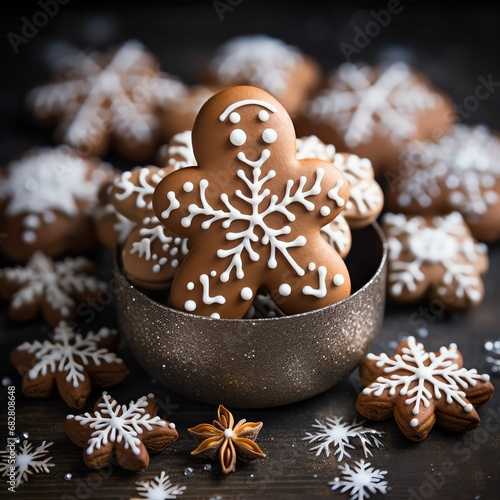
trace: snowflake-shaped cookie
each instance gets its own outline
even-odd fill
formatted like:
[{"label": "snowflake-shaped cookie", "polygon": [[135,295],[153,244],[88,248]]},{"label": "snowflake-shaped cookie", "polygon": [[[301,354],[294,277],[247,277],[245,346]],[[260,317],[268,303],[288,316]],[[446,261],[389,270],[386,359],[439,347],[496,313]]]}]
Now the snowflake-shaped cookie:
[{"label": "snowflake-shaped cookie", "polygon": [[129,500],[139,500],[143,499],[150,500],[175,500],[178,496],[183,494],[186,489],[186,486],[173,485],[167,474],[163,471],[162,471],[159,476],[147,481],[140,481],[136,482],[137,488],[137,493],[141,496],[132,498]]},{"label": "snowflake-shaped cookie", "polygon": [[368,225],[378,217],[382,210],[384,203],[384,197],[382,189],[374,177],[375,176],[371,161],[367,158],[361,158],[357,155],[337,152],[332,144],[326,144],[313,135],[297,139],[297,155],[298,159],[311,158],[318,158],[332,163],[342,171],[348,181],[350,189],[349,198],[342,215],[353,229],[359,229]]},{"label": "snowflake-shaped cookie", "polygon": [[149,453],[159,453],[174,443],[178,439],[178,434],[173,423],[156,416],[156,398],[151,394],[141,397],[136,401],[132,401],[127,405],[121,405],[107,393],[103,392],[101,397],[95,404],[93,412],[76,415],[68,415],[64,424],[64,428],[69,437],[76,445],[84,448],[84,462],[90,469],[98,469],[106,466],[110,462],[114,451],[118,462],[124,469],[135,471],[145,469],[149,463]]},{"label": "snowflake-shaped cookie", "polygon": [[213,59],[209,62],[206,77],[206,81],[210,84],[226,87],[234,85],[250,85],[263,89],[278,99],[288,112],[292,115],[298,112],[303,102],[308,95],[319,83],[321,74],[319,66],[309,57],[301,53],[298,48],[287,44],[282,40],[263,35],[246,35],[233,38],[220,46]]},{"label": "snowflake-shaped cookie", "polygon": [[170,296],[171,305],[180,310],[213,317],[242,318],[260,286],[281,296],[280,306],[286,314],[313,310],[331,304],[348,296],[350,292],[350,282],[345,262],[321,236],[320,228],[333,221],[347,203],[349,188],[343,173],[318,159],[297,160],[293,125],[288,115],[279,102],[263,90],[247,86],[226,88],[208,100],[198,115],[192,137],[194,151],[198,166],[178,170],[164,177],[155,190],[153,203],[157,218],[176,234],[191,239],[192,248],[174,278]]},{"label": "snowflake-shaped cookie", "polygon": [[59,76],[54,82],[33,89],[28,96],[28,104],[36,118],[43,122],[59,124],[58,136],[63,142],[72,146],[82,154],[101,156],[108,151],[111,143],[124,155],[137,161],[148,159],[157,149],[160,136],[160,119],[159,108],[183,95],[185,88],[177,79],[159,72],[157,60],[138,41],[129,40],[117,49],[105,54],[92,54],[78,58],[69,72]]},{"label": "snowflake-shaped cookie", "polygon": [[398,175],[387,191],[388,200],[392,209],[407,213],[436,214],[451,211],[460,211],[471,228],[473,235],[481,241],[493,241],[500,238],[500,151],[500,139],[484,126],[476,126],[456,125],[436,142],[411,142],[403,152],[401,162],[401,170],[405,175]]},{"label": "snowflake-shaped cookie", "polygon": [[43,341],[24,342],[10,353],[10,359],[12,363],[23,376],[22,390],[25,395],[32,397],[45,398],[50,396],[56,388],[66,403],[73,408],[82,409],[91,391],[91,382],[101,387],[110,387],[119,383],[128,375],[128,371],[122,360],[109,350],[116,347],[117,341],[117,331],[102,327],[97,333],[90,332],[85,335],[75,332],[66,322],[61,322],[55,329],[51,339]]},{"label": "snowflake-shaped cookie", "polygon": [[19,262],[26,262],[35,251],[40,250],[53,258],[71,252],[84,252],[96,248],[96,240],[92,225],[92,215],[98,203],[98,190],[114,176],[113,169],[107,164],[95,159],[82,158],[66,145],[53,148],[33,148],[0,169],[0,232],[7,235],[0,246],[0,250],[13,260]]},{"label": "snowflake-shaped cookie", "polygon": [[460,213],[454,212],[445,216],[410,216],[388,213],[383,217],[382,226],[388,240],[388,294],[395,302],[414,302],[425,296],[439,300],[445,309],[466,309],[478,305],[483,298],[484,290],[481,276],[488,268],[487,249],[485,245],[476,242],[472,237],[469,229]]},{"label": "snowflake-shaped cookie", "polygon": [[1,460],[0,463],[0,472],[2,472],[2,477],[11,477],[10,472],[14,466],[15,475],[15,484],[12,488],[16,489],[23,483],[28,481],[30,475],[37,474],[41,472],[50,473],[50,468],[55,466],[51,463],[52,457],[47,457],[48,449],[54,443],[43,441],[39,446],[35,447],[25,439],[20,445],[18,450],[15,450],[14,445],[8,445],[6,449],[0,451]]},{"label": "snowflake-shaped cookie", "polygon": [[83,257],[66,258],[60,261],[54,261],[40,252],[36,252],[24,267],[19,266],[0,269],[0,297],[6,300],[10,300],[9,315],[15,321],[30,321],[41,315],[47,323],[55,327],[63,320],[69,321],[75,318],[78,304],[103,292],[107,289],[107,285],[90,274],[94,271],[94,265],[90,260]]},{"label": "snowflake-shaped cookie", "polygon": [[351,500],[363,500],[370,497],[370,494],[375,494],[377,493],[386,494],[388,483],[385,479],[387,472],[371,467],[371,464],[363,459],[355,462],[353,468],[348,464],[338,466],[341,472],[342,479],[338,478],[328,483],[333,491],[339,489],[341,494],[349,491]]},{"label": "snowflake-shaped cookie", "polygon": [[360,64],[345,63],[339,66],[331,75],[325,88],[307,104],[304,113],[304,122],[298,125],[299,132],[304,135],[315,134],[323,140],[336,145],[338,149],[369,158],[378,173],[381,167],[396,162],[401,147],[411,140],[428,138],[435,129],[449,127],[452,115],[451,104],[440,94],[433,89],[427,81],[402,62],[397,62],[387,66],[374,67]]},{"label": "snowflake-shaped cookie", "polygon": [[313,433],[307,432],[303,439],[309,441],[309,443],[319,443],[312,447],[310,451],[316,451],[316,456],[320,456],[323,451],[328,458],[330,455],[330,444],[336,448],[334,455],[340,463],[345,458],[352,458],[347,449],[356,449],[350,440],[358,439],[362,447],[365,457],[372,456],[371,447],[381,448],[383,444],[379,439],[384,433],[362,426],[363,422],[357,422],[354,420],[351,425],[344,422],[342,417],[335,417],[331,418],[327,418],[325,424],[316,418],[316,423],[311,426],[317,430]]},{"label": "snowflake-shaped cookie", "polygon": [[153,193],[157,185],[168,173],[173,171],[174,167],[161,168],[149,166],[124,172],[115,179],[111,190],[110,199],[117,212],[135,223],[134,228],[127,237],[122,249],[122,263],[125,273],[130,281],[139,286],[149,289],[159,289],[164,288],[169,284],[183,259],[188,252],[188,239],[179,237],[161,224],[154,212],[152,204]]},{"label": "snowflake-shaped cookie", "polygon": [[376,420],[384,420],[393,416],[402,432],[411,440],[418,441],[425,439],[435,423],[453,431],[471,430],[479,425],[480,417],[474,408],[490,400],[494,390],[488,374],[478,374],[476,369],[463,369],[463,359],[455,344],[440,348],[437,353],[427,352],[422,344],[411,336],[399,345],[394,356],[390,357],[383,353],[379,355],[369,354],[360,366],[360,376],[366,387],[358,396],[356,407],[363,416]]}]

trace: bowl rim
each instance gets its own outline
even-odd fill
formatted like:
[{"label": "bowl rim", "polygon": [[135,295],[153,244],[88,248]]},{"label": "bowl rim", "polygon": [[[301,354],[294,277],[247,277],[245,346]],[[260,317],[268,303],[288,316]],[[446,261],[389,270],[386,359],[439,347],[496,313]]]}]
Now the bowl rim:
[{"label": "bowl rim", "polygon": [[386,265],[388,257],[388,246],[387,239],[379,223],[374,221],[360,230],[370,227],[374,229],[382,245],[382,253],[379,264],[371,277],[364,285],[344,299],[333,304],[320,308],[296,314],[265,318],[216,318],[194,314],[176,309],[155,300],[140,290],[132,283],[127,278],[123,272],[121,261],[121,249],[122,245],[117,245],[114,254],[114,264],[119,273],[119,278],[125,281],[130,287],[134,289],[134,293],[139,294],[143,300],[161,308],[168,312],[172,312],[187,319],[203,321],[220,322],[224,324],[240,323],[243,322],[249,324],[267,322],[284,321],[295,318],[301,318],[316,314],[320,311],[337,308],[341,306],[364,292],[383,271]]}]

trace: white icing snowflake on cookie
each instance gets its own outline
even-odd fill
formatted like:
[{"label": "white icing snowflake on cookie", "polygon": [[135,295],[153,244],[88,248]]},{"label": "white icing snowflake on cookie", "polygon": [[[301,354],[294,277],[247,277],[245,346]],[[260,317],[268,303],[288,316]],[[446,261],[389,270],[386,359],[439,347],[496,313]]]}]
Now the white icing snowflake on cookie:
[{"label": "white icing snowflake on cookie", "polygon": [[77,217],[82,211],[90,214],[97,204],[97,195],[102,184],[111,176],[112,170],[107,164],[99,163],[97,168],[93,168],[89,161],[77,155],[68,147],[61,146],[54,148],[34,148],[18,159],[9,163],[3,171],[0,184],[0,202],[5,202],[4,217],[9,218],[23,215],[22,224],[23,228],[22,237],[24,244],[33,245],[37,240],[37,231],[41,226],[55,222],[57,214],[63,214],[69,217]]},{"label": "white icing snowflake on cookie", "polygon": [[462,307],[478,304],[483,297],[483,285],[480,276],[487,268],[487,247],[483,244],[477,243],[472,237],[460,213],[454,212],[445,216],[425,217],[386,213],[383,219],[383,228],[388,238],[389,256],[388,282],[389,292],[394,299],[418,299],[428,291],[435,293],[451,306]]},{"label": "white icing snowflake on cookie", "polygon": [[120,141],[126,149],[140,148],[152,144],[155,149],[160,126],[157,108],[180,97],[185,91],[184,85],[170,76],[158,73],[157,62],[138,41],[129,40],[111,55],[107,54],[100,58],[90,57],[80,59],[81,66],[58,82],[52,83],[33,89],[28,97],[28,102],[36,117],[42,120],[57,119],[64,130],[63,141],[85,154],[97,154],[103,149],[107,149],[111,136]]},{"label": "white icing snowflake on cookie", "polygon": [[[136,455],[141,454],[141,435],[146,431],[150,431],[157,427],[164,427],[168,425],[167,421],[163,420],[158,416],[152,416],[146,412],[150,399],[154,399],[154,395],[143,396],[127,405],[121,405],[106,392],[102,392],[102,399],[92,413],[87,412],[80,415],[68,415],[66,420],[73,420],[82,426],[87,426],[92,429],[90,437],[86,445],[85,453],[89,455],[111,443],[119,443],[125,450],[129,450]],[[176,425],[170,424],[173,430]]]},{"label": "white icing snowflake on cookie", "polygon": [[0,451],[1,458],[0,467],[0,472],[2,472],[2,477],[11,477],[10,472],[14,467],[15,484],[14,488],[18,488],[20,484],[28,481],[30,475],[37,474],[41,472],[49,473],[51,468],[55,465],[51,463],[52,457],[45,457],[48,453],[48,449],[54,443],[43,441],[40,445],[35,448],[32,443],[25,440],[19,445],[19,449],[14,451],[15,462],[11,462],[13,455],[9,445],[6,449]]},{"label": "white icing snowflake on cookie", "polygon": [[159,151],[159,155],[161,159],[161,162],[175,170],[189,166],[196,166],[196,159],[192,147],[191,131],[189,130],[173,135],[169,142],[161,147]]},{"label": "white icing snowflake on cookie", "polygon": [[348,63],[342,64],[329,80],[327,88],[318,96],[312,100],[306,110],[306,114],[313,119],[331,123],[343,133],[345,144],[350,148],[372,140],[376,133],[388,136],[395,142],[410,138],[417,128],[414,119],[417,113],[434,108],[439,97],[430,91],[412,72],[406,64],[399,62],[381,69]]},{"label": "white icing snowflake on cookie", "polygon": [[309,443],[319,443],[312,447],[310,451],[316,451],[316,456],[320,456],[323,451],[328,458],[330,455],[330,445],[334,444],[335,450],[334,455],[340,463],[345,458],[352,458],[347,449],[356,449],[350,440],[358,439],[362,447],[365,457],[372,456],[371,447],[381,448],[383,444],[379,439],[384,433],[362,426],[363,422],[357,422],[354,420],[351,425],[343,422],[343,417],[326,418],[325,423],[316,419],[316,423],[311,426],[316,429],[313,433],[307,432],[303,439],[309,441]]},{"label": "white icing snowflake on cookie", "polygon": [[75,332],[66,322],[61,322],[54,330],[50,340],[28,342],[24,342],[11,352],[10,357],[11,361],[24,376],[23,383],[23,392],[29,396],[48,397],[52,392],[52,386],[45,393],[40,387],[40,380],[51,378],[57,381],[57,388],[63,398],[69,406],[76,408],[82,408],[91,389],[90,379],[100,386],[110,387],[122,381],[127,376],[128,371],[120,357],[106,347],[116,343],[117,331],[102,327],[98,332],[89,332],[85,335]]},{"label": "white icing snowflake on cookie", "polygon": [[62,320],[68,320],[74,317],[77,304],[75,297],[94,296],[106,290],[106,284],[88,273],[94,269],[93,263],[84,257],[66,258],[60,261],[53,261],[40,252],[36,252],[25,267],[18,266],[0,269],[0,283],[9,296],[10,302],[9,314],[14,320],[25,321],[33,319],[40,311],[48,323],[55,326]]},{"label": "white icing snowflake on cookie", "polygon": [[354,462],[353,468],[348,464],[338,466],[341,472],[342,479],[338,478],[328,483],[333,491],[339,489],[341,494],[349,491],[351,500],[363,500],[370,497],[370,494],[374,494],[378,493],[383,494],[387,493],[388,482],[384,480],[387,472],[371,467],[371,464],[363,459]]},{"label": "white icing snowflake on cookie", "polygon": [[408,177],[400,180],[397,185],[397,204],[404,209],[414,203],[423,208],[430,207],[444,197],[450,209],[460,211],[469,222],[473,222],[488,211],[489,207],[499,202],[500,166],[500,139],[492,134],[486,126],[477,126],[455,125],[448,134],[442,136],[438,142],[411,142],[404,151],[402,163],[410,173]]},{"label": "white icing snowflake on cookie", "polygon": [[487,374],[478,374],[476,369],[467,369],[459,366],[456,362],[460,359],[456,344],[451,344],[447,347],[441,347],[439,353],[427,352],[422,344],[411,336],[407,338],[407,344],[402,350],[401,354],[390,357],[383,353],[379,355],[368,353],[367,359],[375,362],[377,368],[381,369],[382,373],[362,391],[364,395],[380,396],[384,391],[388,391],[390,395],[399,394],[405,397],[405,404],[411,407],[411,411],[414,417],[409,423],[412,428],[420,425],[419,415],[422,406],[427,408],[436,401],[442,399],[449,405],[456,403],[462,407],[465,412],[470,412],[475,408],[468,399],[464,390],[470,387],[474,387],[478,381],[488,382],[490,378]]}]

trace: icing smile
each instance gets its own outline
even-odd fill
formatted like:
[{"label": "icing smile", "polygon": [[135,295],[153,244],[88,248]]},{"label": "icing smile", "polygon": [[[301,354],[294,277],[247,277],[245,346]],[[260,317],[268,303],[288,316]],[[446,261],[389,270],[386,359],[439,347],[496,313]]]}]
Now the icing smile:
[{"label": "icing smile", "polygon": [[261,153],[261,154],[258,160],[253,161],[246,158],[246,156],[244,152],[240,152],[237,154],[237,158],[241,161],[250,166],[254,168],[261,168],[265,161],[269,158],[271,154],[269,150],[268,149],[264,149]]}]

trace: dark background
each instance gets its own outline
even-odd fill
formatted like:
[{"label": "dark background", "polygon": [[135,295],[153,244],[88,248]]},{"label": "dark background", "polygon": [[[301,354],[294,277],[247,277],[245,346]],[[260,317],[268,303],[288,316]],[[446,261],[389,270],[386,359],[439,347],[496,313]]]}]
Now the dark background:
[{"label": "dark background", "polygon": [[[374,19],[370,11],[380,12],[394,5],[394,0],[386,2],[341,2],[327,1],[325,6],[314,0],[295,3],[248,0],[218,0],[229,7],[220,18],[211,0],[195,2],[161,1],[122,2],[69,0],[67,4],[59,6],[59,12],[15,53],[7,36],[9,32],[21,35],[24,16],[30,20],[41,8],[38,2],[9,2],[2,5],[0,33],[3,67],[0,91],[1,139],[0,162],[4,163],[30,145],[51,141],[51,132],[41,130],[25,119],[24,99],[27,89],[50,78],[54,61],[71,46],[102,49],[130,38],[138,38],[157,55],[164,71],[177,75],[190,84],[196,82],[200,66],[218,45],[229,38],[240,34],[261,33],[280,38],[297,46],[317,59],[326,72],[345,60],[340,44],[354,44],[356,34]],[[435,84],[449,93],[456,104],[461,105],[468,96],[473,95],[480,76],[500,81],[500,58],[498,54],[498,6],[496,2],[425,2],[401,0],[389,22],[376,36],[368,36],[358,54],[352,54],[352,61],[374,62],[401,59],[424,71]],[[487,100],[481,102],[477,110],[461,120],[467,123],[485,123],[500,130],[500,89],[496,89]]]},{"label": "dark background", "polygon": [[[326,8],[311,0],[293,5],[283,2],[232,1],[235,10],[225,12],[222,22],[210,0],[199,2],[99,2],[71,0],[15,54],[7,38],[9,31],[20,35],[24,16],[31,19],[40,8],[37,2],[2,4],[0,33],[3,69],[0,73],[0,165],[31,146],[52,144],[52,131],[39,128],[28,119],[23,106],[26,91],[49,78],[56,58],[70,46],[103,49],[133,37],[139,39],[160,59],[163,70],[179,76],[188,83],[194,83],[201,65],[219,44],[238,34],[261,33],[284,39],[317,59],[326,72],[345,60],[340,43],[354,44],[354,35],[374,18],[368,11],[386,9],[389,2],[328,2]],[[29,431],[32,441],[54,440],[51,454],[56,467],[48,474],[36,474],[17,491],[19,499],[59,499],[63,493],[76,498],[79,485],[86,481],[94,482],[90,498],[121,500],[133,495],[136,481],[167,471],[174,483],[188,486],[182,498],[199,499],[221,495],[225,500],[344,498],[326,486],[338,473],[334,457],[315,457],[302,438],[315,420],[342,414],[348,422],[357,416],[354,405],[359,386],[356,372],[330,391],[308,401],[276,409],[235,412],[236,417],[265,423],[258,442],[269,458],[238,469],[231,477],[222,477],[215,463],[213,473],[203,472],[204,461],[195,460],[185,452],[195,445],[184,429],[215,418],[215,408],[176,395],[155,384],[125,349],[122,353],[132,373],[134,381],[117,387],[112,394],[123,402],[153,390],[164,404],[160,416],[171,416],[181,430],[177,445],[154,460],[143,476],[128,474],[116,468],[110,478],[90,473],[82,464],[81,451],[71,444],[61,430],[61,421],[69,410],[56,395],[49,401],[32,400],[22,396],[19,377],[7,361],[8,351],[23,341],[46,335],[49,330],[40,323],[16,326],[6,319],[5,306],[0,309],[0,365],[17,386],[18,430]],[[457,106],[473,95],[481,77],[500,81],[497,2],[435,3],[401,0],[402,9],[352,60],[374,62],[402,59],[422,70],[437,86],[449,93]],[[500,432],[483,432],[483,426],[471,433],[458,435],[435,428],[424,442],[415,446],[404,438],[392,421],[365,424],[386,433],[384,450],[374,450],[372,466],[388,471],[389,490],[387,498],[409,498],[413,491],[434,499],[497,499],[500,488]],[[430,351],[455,341],[464,355],[466,367],[489,373],[483,343],[500,337],[500,247],[498,243],[490,248],[491,267],[485,279],[486,298],[478,308],[466,314],[447,314],[429,309],[426,303],[400,307],[388,304],[382,329],[372,352],[392,351],[400,338],[411,333],[422,339]],[[500,86],[469,115],[460,121],[471,124],[484,123],[500,131]],[[479,414],[486,419],[493,410],[494,424],[499,424],[500,376],[492,374],[498,392]],[[116,321],[113,308],[107,308],[91,327],[113,326]],[[110,256],[99,259],[101,278],[109,272]],[[4,393],[2,389],[0,417],[4,425]],[[454,472],[448,476],[442,472],[450,462]],[[190,477],[182,475],[186,466],[195,469]],[[353,459],[364,458],[360,450],[354,450]],[[71,482],[62,479],[67,472],[74,474]]]}]

